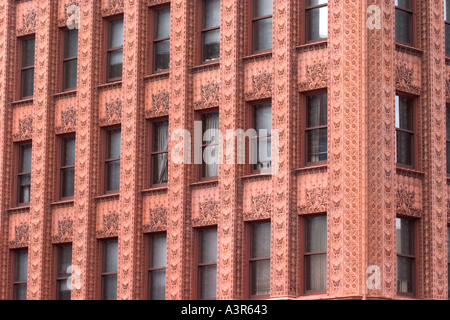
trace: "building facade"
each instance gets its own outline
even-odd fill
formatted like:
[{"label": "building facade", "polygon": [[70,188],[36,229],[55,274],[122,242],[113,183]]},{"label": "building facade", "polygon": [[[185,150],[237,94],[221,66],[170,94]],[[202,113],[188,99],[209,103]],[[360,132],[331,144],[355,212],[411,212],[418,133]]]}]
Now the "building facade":
[{"label": "building facade", "polygon": [[[450,102],[450,58],[446,56],[446,30],[450,27],[447,1],[383,0],[295,0],[129,0],[0,0],[0,299],[448,299],[449,229],[448,143],[450,139],[446,104]],[[207,131],[247,130],[265,129],[249,139],[275,146],[250,164],[250,143],[224,147],[219,154],[220,139]],[[179,130],[204,135],[198,146]],[[182,162],[195,155],[199,149],[205,155],[197,165]],[[239,152],[247,156],[244,163],[237,162]],[[217,165],[212,159],[232,159]]]}]

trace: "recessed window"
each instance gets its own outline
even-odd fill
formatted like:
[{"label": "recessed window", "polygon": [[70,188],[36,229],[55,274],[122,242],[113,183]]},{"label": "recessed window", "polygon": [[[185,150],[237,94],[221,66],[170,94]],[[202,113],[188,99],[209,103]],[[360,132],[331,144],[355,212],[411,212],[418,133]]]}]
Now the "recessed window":
[{"label": "recessed window", "polygon": [[59,171],[60,179],[60,200],[73,198],[74,194],[74,188],[75,166],[75,135],[60,137],[60,173]]},{"label": "recessed window", "polygon": [[311,217],[306,218],[305,221],[304,267],[305,273],[305,293],[326,291],[327,267],[327,218],[325,214],[321,216]]},{"label": "recessed window", "polygon": [[249,259],[249,288],[250,298],[266,298],[270,296],[270,265],[271,243],[271,226],[270,222],[259,222],[257,223],[253,223],[249,226],[250,250]]},{"label": "recessed window", "polygon": [[397,254],[397,290],[398,294],[409,295],[414,295],[415,291],[415,246],[415,221],[411,219],[397,218],[396,221],[396,232]]},{"label": "recessed window", "polygon": [[201,30],[202,52],[202,62],[206,62],[218,59],[220,56],[220,22],[221,16],[220,0],[202,0],[202,25]]},{"label": "recessed window", "polygon": [[446,108],[446,166],[447,174],[450,175],[450,108],[448,105]]},{"label": "recessed window", "polygon": [[197,295],[200,300],[209,300],[216,299],[217,279],[217,228],[207,228],[198,230],[198,291]]},{"label": "recessed window", "polygon": [[158,72],[163,71],[169,69],[170,65],[170,7],[166,7],[153,11],[154,21],[153,44],[153,72]]},{"label": "recessed window", "polygon": [[210,112],[201,114],[202,128],[203,143],[202,144],[202,163],[200,171],[200,180],[205,180],[217,178],[219,173],[219,112]]},{"label": "recessed window", "polygon": [[121,128],[115,128],[106,130],[105,135],[105,155],[104,166],[105,188],[105,193],[114,193],[120,191],[120,178],[121,136]]},{"label": "recessed window", "polygon": [[68,281],[71,276],[70,270],[69,268],[72,264],[72,244],[66,245],[59,245],[55,247],[57,256],[56,258],[57,262],[56,287],[56,300],[71,300],[71,290],[68,285]]},{"label": "recessed window", "polygon": [[414,161],[414,126],[415,128],[414,119],[414,100],[411,98],[397,95],[395,98],[396,116],[396,146],[397,150],[396,155],[396,160],[397,164],[410,167],[413,167]]},{"label": "recessed window", "polygon": [[28,98],[32,97],[34,93],[34,82],[35,48],[35,37],[31,38],[23,39],[21,41],[21,64],[20,87],[20,99]]},{"label": "recessed window", "polygon": [[168,180],[168,145],[169,141],[168,137],[169,133],[169,120],[164,120],[151,123],[152,132],[151,153],[151,186],[159,186],[167,184]]},{"label": "recessed window", "polygon": [[326,162],[328,153],[327,142],[328,141],[327,134],[328,117],[327,114],[327,93],[319,93],[321,94],[308,95],[306,98],[306,126],[305,130],[306,140],[306,162],[309,164],[313,163]]},{"label": "recessed window", "polygon": [[328,0],[306,0],[305,3],[306,38],[306,42],[309,42],[327,38],[328,34],[328,8],[327,6]]},{"label": "recessed window", "polygon": [[262,103],[253,105],[251,112],[253,127],[256,131],[256,136],[252,137],[251,138],[249,146],[249,158],[251,166],[251,171],[256,174],[270,171],[272,166],[272,114],[272,107],[271,102]]},{"label": "recessed window", "polygon": [[17,204],[20,206],[27,205],[30,203],[31,179],[31,171],[32,149],[32,145],[33,144],[29,143],[18,145],[19,152],[19,156],[17,181],[18,188],[17,190],[18,194],[17,199]]},{"label": "recessed window", "polygon": [[450,0],[445,0],[444,5],[444,10],[445,30],[445,53],[446,55],[450,55]]},{"label": "recessed window", "polygon": [[124,30],[124,22],[123,17],[116,19],[108,21],[107,53],[107,81],[113,81],[122,79],[123,65],[123,52]]},{"label": "recessed window", "polygon": [[78,29],[74,29],[72,30],[65,30],[63,33],[63,64],[62,68],[63,72],[62,81],[63,91],[77,88],[77,68],[78,46]]},{"label": "recessed window", "polygon": [[272,26],[273,4],[273,0],[252,0],[251,16],[252,36],[252,51],[255,52],[267,50],[272,49]]},{"label": "recessed window", "polygon": [[414,13],[413,0],[395,0],[395,31],[396,41],[405,44],[412,46],[413,44],[413,19]]},{"label": "recessed window", "polygon": [[447,230],[447,243],[448,261],[448,294],[448,298],[450,301],[450,227],[448,227]]},{"label": "recessed window", "polygon": [[27,290],[28,268],[28,252],[27,248],[22,250],[14,250],[13,253],[14,257],[13,258],[14,263],[13,294],[13,300],[27,300]]},{"label": "recessed window", "polygon": [[148,294],[149,300],[165,300],[166,286],[166,258],[167,242],[167,238],[166,234],[156,234],[149,236],[149,255],[148,278]]},{"label": "recessed window", "polygon": [[117,283],[118,261],[118,239],[111,239],[109,240],[104,240],[101,242],[102,252],[102,267],[101,278],[102,300],[117,300]]}]

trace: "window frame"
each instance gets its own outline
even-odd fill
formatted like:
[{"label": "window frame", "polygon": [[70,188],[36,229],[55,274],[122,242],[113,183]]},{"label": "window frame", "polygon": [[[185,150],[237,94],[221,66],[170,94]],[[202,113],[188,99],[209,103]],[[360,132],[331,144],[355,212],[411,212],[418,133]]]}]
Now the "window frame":
[{"label": "window frame", "polygon": [[[107,153],[109,152],[108,145],[109,145],[108,140],[108,133],[115,130],[120,129],[121,131],[121,125],[116,125],[102,128],[102,184],[101,182],[102,188],[102,195],[116,195],[120,194],[120,181],[118,190],[112,190],[108,191],[107,188],[108,175],[107,170],[107,164],[115,161],[119,161],[121,165],[121,158],[107,159]],[[121,133],[121,140],[122,138],[122,131]],[[122,140],[121,142],[121,148],[122,146]],[[121,150],[122,152],[122,147]],[[119,175],[120,177],[120,172]]]},{"label": "window frame", "polygon": [[[98,300],[106,301],[104,298],[105,291],[104,290],[104,277],[114,275],[118,276],[119,265],[119,261],[117,261],[117,272],[104,272],[103,269],[103,265],[105,261],[105,252],[106,248],[105,243],[111,241],[117,241],[118,247],[118,255],[119,253],[119,239],[116,237],[110,237],[112,238],[108,238],[98,239],[99,243],[99,258],[100,260],[98,265],[99,275],[99,286],[98,290],[99,290],[100,299]],[[116,294],[118,294],[118,287],[116,287]]]},{"label": "window frame", "polygon": [[[33,95],[28,96],[24,96],[23,93],[23,79],[24,79],[22,75],[23,71],[33,69],[33,84],[35,81],[35,76],[36,56],[36,34],[33,34],[25,36],[16,38],[18,39],[18,53],[19,53],[17,58],[18,60],[18,96],[19,100],[30,100],[34,98],[34,88],[33,91]],[[34,39],[35,41],[34,62],[32,66],[24,67],[23,66],[23,51],[24,53],[23,45],[24,41],[30,40]]]},{"label": "window frame", "polygon": [[[217,293],[218,275],[217,270],[218,262],[219,243],[218,239],[216,243],[217,249],[217,257],[215,263],[200,263],[201,245],[202,245],[201,238],[201,231],[204,230],[212,229],[216,230],[217,236],[218,237],[218,225],[213,225],[211,226],[199,227],[194,230],[195,232],[194,243],[195,247],[194,254],[194,267],[196,271],[194,274],[195,292],[195,299],[203,301],[213,301],[217,300]],[[201,299],[200,294],[201,282],[200,271],[202,267],[207,267],[210,266],[216,266],[216,299]]]},{"label": "window frame", "polygon": [[[204,14],[203,10],[204,8],[203,1],[205,0],[197,0],[198,6],[198,13],[199,17],[197,22],[198,26],[198,40],[197,38],[199,51],[198,54],[198,64],[202,65],[205,64],[215,63],[219,61],[220,59],[220,52],[218,58],[208,61],[205,60],[204,53],[204,34],[210,31],[219,30],[220,32],[221,28],[221,21],[217,27],[205,28],[204,30],[203,26],[204,22],[203,17],[204,19]],[[222,11],[220,14],[220,20],[222,20]],[[222,5],[222,0],[220,0],[220,5]],[[219,39],[219,45],[221,45],[220,40],[220,36]]]},{"label": "window frame", "polygon": [[[257,131],[257,135],[253,137],[249,137],[248,140],[249,143],[246,146],[246,153],[247,165],[248,167],[247,172],[251,175],[267,175],[272,173],[272,165],[269,169],[255,170],[254,168],[255,164],[250,163],[251,159],[250,149],[252,144],[252,139],[256,139],[257,147],[259,144],[259,140],[266,138],[272,138],[272,133],[264,136],[260,136]],[[269,103],[271,107],[272,112],[271,117],[272,115],[272,121],[271,130],[273,130],[273,102],[271,98],[265,99],[252,101],[248,103],[248,108],[247,112],[248,114],[247,129],[252,129],[256,131],[255,107],[259,105],[263,105]],[[271,158],[273,161],[273,155],[271,151]],[[258,155],[256,155],[256,160],[258,160]]]},{"label": "window frame", "polygon": [[[213,177],[201,177],[205,166],[203,154],[205,148],[209,146],[216,146],[220,148],[220,140],[216,143],[212,143],[210,144],[204,143],[203,138],[204,134],[203,129],[203,125],[202,116],[206,114],[213,114],[217,113],[219,118],[219,127],[220,125],[220,111],[218,107],[201,110],[195,112],[195,121],[202,121],[202,136],[201,141],[202,139],[201,145],[202,163],[196,165],[196,181],[201,182],[209,182],[218,181],[220,173],[220,164],[218,164],[218,175]],[[218,153],[218,157],[220,156]],[[220,126],[219,129],[220,132]]]},{"label": "window frame", "polygon": [[395,19],[394,32],[394,37],[395,43],[406,46],[415,47],[416,43],[416,15],[417,9],[416,4],[416,0],[411,0],[412,2],[412,9],[410,10],[402,7],[396,6],[394,1],[394,20],[395,18],[396,10],[399,10],[411,14],[411,31],[410,29],[411,35],[411,43],[405,43],[397,40],[395,33],[396,33],[396,28],[397,22]]},{"label": "window frame", "polygon": [[[58,158],[57,167],[58,165],[57,174],[57,190],[58,194],[57,199],[59,201],[70,201],[74,199],[74,196],[67,197],[63,197],[62,186],[63,188],[62,177],[63,177],[62,172],[66,170],[71,168],[76,169],[76,133],[67,133],[69,134],[57,135],[58,142],[57,149],[57,160]],[[75,141],[75,160],[74,165],[68,166],[62,166],[62,156],[64,152],[63,147],[65,139],[73,138]],[[75,188],[75,180],[74,182],[74,190]],[[75,189],[74,192],[75,194]]]},{"label": "window frame", "polygon": [[[149,46],[150,66],[150,74],[156,74],[168,72],[170,71],[170,61],[169,64],[169,68],[161,70],[156,70],[155,65],[156,60],[155,57],[155,43],[164,41],[171,40],[171,36],[165,38],[156,38],[155,33],[157,21],[156,18],[156,12],[164,9],[168,8],[171,16],[171,7],[170,2],[162,4],[153,6],[149,8],[150,14],[149,12],[150,36]],[[169,53],[170,56],[170,50]]]},{"label": "window frame", "polygon": [[[168,133],[170,133],[170,124],[168,115],[167,116],[159,117],[148,120],[148,147],[149,145],[148,153],[149,157],[147,162],[148,168],[148,172],[147,177],[148,181],[147,185],[148,185],[150,189],[162,188],[166,188],[168,185],[168,183],[156,184],[153,183],[153,156],[160,154],[168,153],[167,154],[169,158],[169,147],[167,151],[153,151],[154,143],[153,139],[154,133],[154,124],[166,121],[169,123]],[[170,135],[169,137],[169,145],[170,143]],[[168,165],[169,167],[169,162]],[[169,175],[168,178],[169,180]]]},{"label": "window frame", "polygon": [[[15,144],[15,160],[16,158],[15,167],[14,191],[15,197],[14,195],[15,202],[14,207],[21,208],[26,207],[30,207],[31,203],[31,182],[30,183],[30,202],[20,203],[20,177],[30,175],[30,181],[31,181],[32,171],[32,165],[33,147],[32,140],[28,140]],[[22,148],[29,145],[31,148],[31,172],[20,172],[20,168],[22,165],[22,157],[23,159]]]},{"label": "window frame", "polygon": [[[109,58],[111,52],[119,51],[124,49],[123,43],[122,46],[109,48],[110,44],[109,43],[109,37],[111,29],[110,28],[110,23],[113,21],[122,19],[124,27],[124,34],[125,32],[125,23],[124,14],[120,13],[109,17],[103,18],[104,33],[103,37],[104,47],[104,67],[103,69],[105,82],[108,83],[118,82],[122,81],[123,77],[123,68],[122,71],[122,76],[120,77],[111,78],[109,74],[110,69]],[[122,59],[122,66],[124,62],[124,59]],[[124,42],[125,40],[125,33],[124,35]]]},{"label": "window frame", "polygon": [[152,257],[153,247],[152,243],[155,236],[161,235],[165,235],[166,239],[166,258],[167,256],[167,231],[157,232],[147,234],[145,243],[146,247],[146,274],[145,289],[147,301],[148,300],[156,301],[151,299],[151,278],[150,273],[157,271],[166,271],[166,285],[165,296],[167,292],[167,260],[165,267],[157,268],[151,268],[152,262]]},{"label": "window frame", "polygon": [[[17,285],[25,284],[27,285],[27,289],[28,291],[28,271],[27,273],[27,281],[16,281],[15,277],[16,271],[16,253],[21,251],[26,252],[27,252],[27,259],[28,264],[29,264],[29,248],[25,247],[26,248],[19,248],[10,250],[11,264],[11,285],[10,290],[11,300],[15,301],[19,301],[20,300],[15,300],[15,294],[16,290],[15,289]],[[28,299],[28,293],[27,295],[27,301]],[[27,266],[27,272],[28,270],[28,265]]]},{"label": "window frame", "polygon": [[[330,3],[321,4],[313,6],[307,6],[306,1],[304,0],[302,2],[303,9],[302,12],[302,20],[300,21],[304,21],[304,29],[302,33],[303,38],[302,41],[303,44],[311,44],[320,42],[324,42],[328,41],[328,31],[327,33],[327,37],[325,38],[321,38],[313,40],[307,40],[308,32],[310,30],[310,26],[306,23],[307,12],[316,9],[323,7],[328,7]],[[329,15],[329,10],[328,13]]]},{"label": "window frame", "polygon": [[[411,100],[411,104],[413,116],[412,115],[413,127],[413,131],[409,130],[401,129],[397,128],[394,122],[395,130],[395,162],[397,168],[402,168],[412,170],[416,170],[418,162],[418,140],[417,134],[418,130],[418,123],[417,96],[407,93],[397,91],[395,94],[395,97],[399,96]],[[397,133],[398,131],[410,134],[412,134],[413,141],[412,142],[412,147],[413,149],[411,153],[411,165],[402,164],[397,161],[398,148]],[[396,111],[395,100],[394,103],[394,115],[396,118]]]},{"label": "window frame", "polygon": [[[254,1],[256,0],[248,0],[249,16],[249,26],[248,47],[249,53],[250,55],[255,54],[262,54],[272,52],[273,48],[273,42],[272,44],[272,48],[268,49],[260,50],[255,50],[254,45],[254,22],[261,20],[272,18],[272,33],[271,35],[273,39],[273,8],[272,10],[272,14],[270,15],[262,16],[258,17],[254,17]],[[273,7],[273,2],[272,5]]]},{"label": "window frame", "polygon": [[413,266],[414,270],[413,271],[414,273],[412,278],[413,282],[412,286],[413,286],[413,293],[403,293],[398,291],[397,282],[397,277],[396,280],[396,292],[397,296],[406,297],[417,298],[418,286],[419,282],[418,255],[419,251],[418,234],[418,227],[419,219],[409,216],[401,215],[397,215],[395,219],[409,220],[413,222],[413,234],[412,236],[414,240],[414,256],[402,254],[399,254],[396,246],[396,273],[398,276],[398,257],[408,258],[413,260]]},{"label": "window frame", "polygon": [[[66,40],[66,34],[69,32],[76,30],[78,31],[79,30],[75,29],[72,30],[66,27],[64,27],[59,29],[59,31],[60,37],[59,35],[60,43],[60,48],[59,52],[60,56],[60,67],[61,69],[59,73],[60,81],[59,79],[60,87],[61,88],[59,88],[61,92],[67,92],[76,91],[77,89],[77,85],[73,88],[68,88],[66,87],[65,78],[65,69],[64,67],[67,62],[76,61],[78,66],[78,50],[77,52],[77,56],[75,57],[65,58],[64,56]],[[78,34],[78,38],[77,39],[79,45],[79,32]],[[78,71],[77,73],[77,81],[78,79]]]},{"label": "window frame", "polygon": [[67,281],[71,276],[65,277],[58,277],[59,261],[59,249],[62,247],[67,246],[71,246],[72,260],[73,262],[73,244],[71,243],[58,243],[60,244],[55,244],[53,245],[53,249],[54,255],[53,253],[54,277],[54,282],[55,286],[53,292],[53,296],[56,300],[60,301],[59,296],[58,283],[63,281]]}]

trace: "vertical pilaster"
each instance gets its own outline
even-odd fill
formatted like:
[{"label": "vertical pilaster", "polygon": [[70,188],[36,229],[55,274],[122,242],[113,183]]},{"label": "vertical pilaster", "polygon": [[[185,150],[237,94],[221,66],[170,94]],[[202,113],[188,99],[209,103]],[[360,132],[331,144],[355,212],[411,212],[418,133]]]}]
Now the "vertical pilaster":
[{"label": "vertical pilaster", "polygon": [[35,57],[34,107],[32,167],[30,211],[30,243],[28,253],[28,290],[27,294],[29,300],[41,300],[50,298],[51,286],[52,257],[51,250],[51,212],[50,207],[53,184],[51,179],[52,175],[52,160],[54,156],[54,107],[51,92],[54,76],[54,62],[56,47],[55,35],[56,9],[56,0],[38,0]]},{"label": "vertical pilaster", "polygon": [[140,1],[125,1],[124,16],[124,50],[123,83],[122,87],[123,93],[122,126],[121,173],[121,181],[119,243],[118,299],[132,300],[142,298],[144,278],[143,273],[143,261],[139,259],[143,252],[142,216],[141,218],[142,202],[141,194],[143,178],[143,164],[142,160],[144,135],[143,118],[144,113],[143,66],[144,57],[142,48],[146,46],[142,41],[144,2]]}]

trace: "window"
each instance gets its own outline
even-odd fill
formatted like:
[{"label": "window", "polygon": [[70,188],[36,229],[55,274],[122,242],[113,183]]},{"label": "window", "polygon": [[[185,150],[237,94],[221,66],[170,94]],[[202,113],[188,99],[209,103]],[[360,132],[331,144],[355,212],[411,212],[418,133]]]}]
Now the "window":
[{"label": "window", "polygon": [[252,32],[252,51],[255,52],[272,49],[272,24],[273,4],[273,0],[252,0],[251,16]]},{"label": "window", "polygon": [[13,251],[14,257],[14,266],[13,271],[14,269],[13,290],[13,300],[27,300],[27,288],[28,266],[28,249],[18,250]]},{"label": "window", "polygon": [[414,163],[414,126],[415,128],[414,119],[414,101],[410,98],[397,95],[395,99],[396,115],[396,142],[397,146],[396,159],[397,164],[410,167],[413,167]]},{"label": "window", "polygon": [[167,184],[168,180],[168,139],[169,131],[168,133],[169,123],[168,119],[163,121],[153,122],[151,125],[152,130],[151,155],[151,186],[159,186]]},{"label": "window", "polygon": [[218,59],[220,56],[220,23],[221,15],[220,0],[202,0],[202,14],[201,37],[201,61],[206,62]]},{"label": "window", "polygon": [[272,145],[271,141],[272,125],[272,109],[271,102],[267,102],[265,103],[257,104],[252,106],[252,117],[253,127],[256,131],[256,136],[251,138],[250,145],[250,163],[252,166],[252,173],[269,172],[272,166],[271,149]]},{"label": "window", "polygon": [[149,237],[149,256],[148,279],[148,294],[149,300],[165,300],[166,276],[166,253],[167,243],[166,234],[154,234]]},{"label": "window", "polygon": [[202,144],[202,163],[200,171],[200,180],[217,179],[219,172],[219,112],[201,113],[203,143]]},{"label": "window", "polygon": [[197,295],[200,300],[208,300],[216,299],[217,277],[217,228],[207,228],[203,229],[199,229],[198,231],[198,282]]},{"label": "window", "polygon": [[34,36],[31,38],[21,39],[21,65],[20,88],[20,99],[28,98],[32,97],[34,93],[34,75],[35,53],[35,38]]},{"label": "window", "polygon": [[450,108],[448,105],[446,108],[446,160],[447,174],[450,175]]},{"label": "window", "polygon": [[121,145],[121,128],[115,128],[106,130],[105,153],[104,167],[105,189],[105,193],[114,193],[120,191],[120,167]]},{"label": "window", "polygon": [[103,240],[101,244],[102,246],[102,267],[101,280],[102,300],[117,300],[117,283],[118,261],[118,239],[111,239],[109,240]]},{"label": "window", "polygon": [[164,7],[164,8],[153,11],[154,22],[153,43],[153,72],[157,72],[169,69],[170,65],[170,7]]},{"label": "window", "polygon": [[327,113],[327,92],[323,93],[306,96],[306,126],[305,130],[306,142],[306,160],[307,164],[318,163],[327,161],[327,126],[328,122]]},{"label": "window", "polygon": [[18,191],[17,204],[20,206],[27,205],[30,203],[31,179],[31,171],[32,149],[32,145],[33,144],[29,143],[19,145],[19,160],[17,184],[18,186],[17,193]]},{"label": "window", "polygon": [[75,135],[70,135],[72,136],[60,137],[60,168],[59,172],[60,180],[60,200],[73,198],[74,194],[74,184],[75,162]]},{"label": "window", "polygon": [[444,6],[445,8],[444,9],[445,29],[445,53],[446,55],[450,55],[450,0],[445,0]]},{"label": "window", "polygon": [[249,271],[250,279],[249,290],[250,298],[262,298],[270,296],[270,265],[271,243],[271,226],[270,222],[258,222],[250,225],[250,238]]},{"label": "window", "polygon": [[118,80],[122,79],[123,59],[123,43],[124,37],[123,32],[124,28],[123,21],[123,17],[108,21],[107,53],[107,82]]},{"label": "window", "polygon": [[63,35],[63,57],[62,68],[63,72],[62,79],[62,87],[63,91],[77,88],[77,67],[78,45],[78,29],[74,29],[72,30],[64,30]]},{"label": "window", "polygon": [[448,294],[448,298],[450,301],[450,227],[448,227],[447,230],[447,242],[448,260]]},{"label": "window", "polygon": [[320,215],[322,216],[309,217],[305,219],[305,242],[304,259],[305,281],[305,293],[326,291],[327,269],[327,219],[326,215]]},{"label": "window", "polygon": [[72,264],[72,245],[68,244],[69,245],[60,245],[56,246],[56,260],[57,265],[56,284],[56,300],[71,300],[71,290],[68,286],[68,280],[71,276],[70,270],[69,268]]},{"label": "window", "polygon": [[414,0],[395,0],[395,33],[396,41],[405,44],[413,46],[413,14],[414,10],[413,3]]},{"label": "window", "polygon": [[414,295],[415,291],[415,224],[414,220],[401,218],[396,218],[396,232],[397,254],[397,293],[403,295]]},{"label": "window", "polygon": [[328,9],[327,4],[328,0],[306,0],[305,3],[306,39],[306,42],[309,42],[327,38],[328,34]]}]

